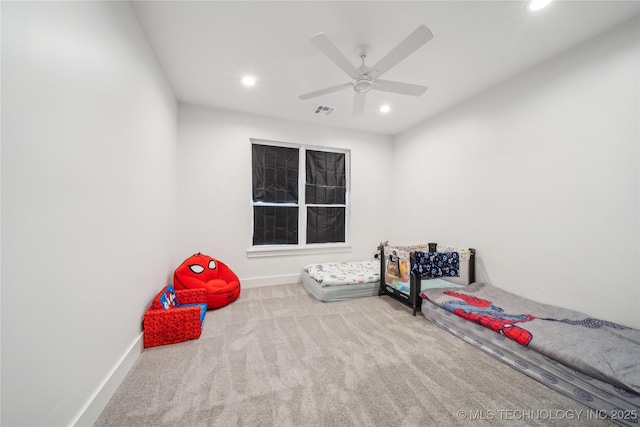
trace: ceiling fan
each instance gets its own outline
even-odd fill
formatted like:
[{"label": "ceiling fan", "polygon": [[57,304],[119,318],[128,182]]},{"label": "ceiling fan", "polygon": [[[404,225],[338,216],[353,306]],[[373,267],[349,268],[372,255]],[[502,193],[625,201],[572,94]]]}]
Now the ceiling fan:
[{"label": "ceiling fan", "polygon": [[413,96],[421,96],[428,88],[424,86],[378,79],[384,74],[434,37],[433,33],[425,26],[421,25],[377,63],[372,68],[364,64],[369,46],[365,45],[358,46],[356,50],[362,61],[361,65],[356,68],[337,48],[323,32],[319,33],[311,37],[310,41],[344,72],[351,77],[352,81],[337,85],[298,96],[300,100],[305,100],[351,87],[355,93],[352,115],[354,117],[361,115],[363,111],[367,92],[371,90],[377,90]]}]

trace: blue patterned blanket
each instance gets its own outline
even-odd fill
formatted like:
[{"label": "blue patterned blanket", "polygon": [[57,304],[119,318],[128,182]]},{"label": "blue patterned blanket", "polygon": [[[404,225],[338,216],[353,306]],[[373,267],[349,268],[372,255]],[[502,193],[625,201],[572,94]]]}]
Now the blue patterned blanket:
[{"label": "blue patterned blanket", "polygon": [[415,262],[412,266],[412,271],[415,275],[419,275],[423,278],[456,277],[460,277],[460,257],[458,252],[430,252],[414,251]]}]

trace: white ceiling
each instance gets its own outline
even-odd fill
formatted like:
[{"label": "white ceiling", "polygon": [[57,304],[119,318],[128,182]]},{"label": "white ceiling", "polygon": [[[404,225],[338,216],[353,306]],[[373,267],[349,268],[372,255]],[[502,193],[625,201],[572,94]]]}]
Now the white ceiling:
[{"label": "white ceiling", "polygon": [[[349,2],[333,1],[310,2],[180,1],[133,2],[133,7],[157,55],[176,96],[180,102],[292,120],[393,135],[403,131],[534,65],[640,14],[640,1],[556,1],[540,12],[529,12],[525,1],[475,1]],[[340,51],[357,66],[361,63],[355,52],[356,46],[365,43],[371,46],[366,63],[372,66],[421,24],[430,28],[435,37],[384,75],[384,79],[428,86],[427,92],[419,98],[376,91],[369,91],[363,115],[352,119],[353,90],[349,89],[305,101],[298,100],[299,95],[347,82],[351,79],[308,41],[317,32],[324,32]],[[331,117],[312,114],[318,105],[337,107]],[[254,74],[259,82],[252,88],[244,87],[240,81],[244,74]],[[382,114],[377,110],[383,102],[392,105],[391,113]]]}]

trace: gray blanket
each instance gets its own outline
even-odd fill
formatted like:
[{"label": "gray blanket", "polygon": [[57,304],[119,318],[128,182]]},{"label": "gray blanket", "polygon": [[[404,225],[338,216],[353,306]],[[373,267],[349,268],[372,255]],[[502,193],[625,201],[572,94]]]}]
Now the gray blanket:
[{"label": "gray blanket", "polygon": [[611,322],[592,318],[582,313],[550,305],[538,303],[486,284],[475,283],[463,288],[451,288],[429,289],[422,292],[422,297],[443,308],[466,319],[492,329],[538,352],[581,372],[640,395],[640,331]]}]

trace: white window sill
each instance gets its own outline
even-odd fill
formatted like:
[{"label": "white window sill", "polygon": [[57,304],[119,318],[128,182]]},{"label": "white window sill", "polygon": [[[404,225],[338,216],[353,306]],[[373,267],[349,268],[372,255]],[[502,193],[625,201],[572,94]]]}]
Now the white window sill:
[{"label": "white window sill", "polygon": [[291,245],[257,246],[247,249],[247,258],[256,258],[282,256],[335,253],[350,252],[352,249],[351,245],[343,243],[337,244],[307,245]]}]

